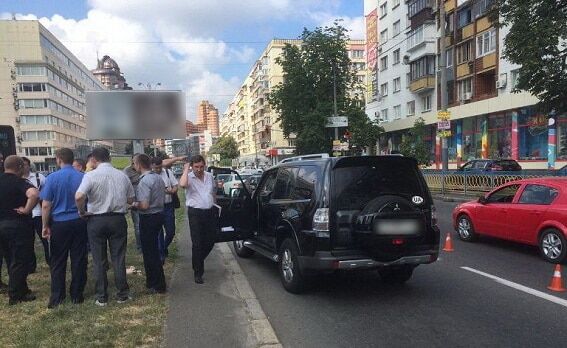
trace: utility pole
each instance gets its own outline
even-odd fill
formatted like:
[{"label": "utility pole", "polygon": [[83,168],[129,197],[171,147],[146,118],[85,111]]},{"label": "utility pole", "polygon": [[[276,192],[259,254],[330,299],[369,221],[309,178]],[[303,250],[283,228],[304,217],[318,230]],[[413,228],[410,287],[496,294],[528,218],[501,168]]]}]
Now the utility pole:
[{"label": "utility pole", "polygon": [[[439,9],[440,23],[440,51],[439,60],[440,78],[441,108],[442,111],[447,111],[448,102],[446,57],[446,43],[445,39],[446,29],[446,18],[445,14],[444,1],[440,0],[437,0],[437,5]],[[447,137],[442,137],[442,151],[441,155],[442,159],[442,170],[448,170],[448,141]]]},{"label": "utility pole", "polygon": [[[336,81],[336,73],[335,62],[334,60],[332,65],[333,79],[333,98],[334,116],[336,117],[338,116],[337,105],[337,100]],[[339,129],[340,128],[336,127],[334,128],[335,134],[335,140],[339,140]]]}]

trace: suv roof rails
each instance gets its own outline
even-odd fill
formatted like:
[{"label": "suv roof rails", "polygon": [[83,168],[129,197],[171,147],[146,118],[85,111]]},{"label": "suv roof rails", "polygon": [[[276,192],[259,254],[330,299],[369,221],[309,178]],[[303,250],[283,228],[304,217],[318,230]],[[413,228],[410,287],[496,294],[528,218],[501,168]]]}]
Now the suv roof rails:
[{"label": "suv roof rails", "polygon": [[279,163],[285,163],[299,161],[311,160],[324,159],[329,158],[329,155],[326,153],[321,153],[319,154],[313,154],[298,156],[287,158],[280,161]]}]

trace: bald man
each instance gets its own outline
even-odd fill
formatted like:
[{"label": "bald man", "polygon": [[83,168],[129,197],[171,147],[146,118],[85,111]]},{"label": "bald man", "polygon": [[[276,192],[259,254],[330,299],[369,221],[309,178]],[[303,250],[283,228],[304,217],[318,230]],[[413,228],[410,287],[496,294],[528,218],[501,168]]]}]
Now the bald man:
[{"label": "bald man", "polygon": [[35,296],[28,287],[27,282],[30,261],[32,257],[33,248],[32,211],[39,199],[39,192],[32,184],[22,177],[24,170],[24,161],[19,156],[8,156],[4,162],[4,173],[0,173],[0,221],[0,249],[6,258],[8,265],[9,281],[8,285],[9,305],[14,305],[21,302],[35,301]]}]

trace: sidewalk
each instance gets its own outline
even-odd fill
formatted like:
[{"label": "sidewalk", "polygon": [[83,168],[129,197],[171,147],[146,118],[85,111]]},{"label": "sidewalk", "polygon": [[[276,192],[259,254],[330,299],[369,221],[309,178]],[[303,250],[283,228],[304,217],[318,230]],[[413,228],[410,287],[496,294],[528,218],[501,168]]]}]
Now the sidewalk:
[{"label": "sidewalk", "polygon": [[180,228],[177,239],[179,254],[169,288],[169,310],[165,330],[164,347],[243,347],[278,346],[278,341],[257,300],[228,245],[224,244],[217,244],[205,262],[204,284],[199,285],[194,282],[191,261],[191,245],[187,219],[184,228]]},{"label": "sidewalk", "polygon": [[462,203],[467,202],[478,199],[479,195],[481,194],[473,195],[469,195],[453,193],[447,193],[445,194],[434,192],[431,193],[433,199],[440,200],[447,202],[453,202]]}]

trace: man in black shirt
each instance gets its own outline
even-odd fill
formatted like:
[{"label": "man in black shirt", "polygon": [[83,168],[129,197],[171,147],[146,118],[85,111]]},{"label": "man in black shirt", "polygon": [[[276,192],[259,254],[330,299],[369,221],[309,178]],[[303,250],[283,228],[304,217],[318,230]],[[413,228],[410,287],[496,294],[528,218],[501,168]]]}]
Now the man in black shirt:
[{"label": "man in black shirt", "polygon": [[24,167],[24,161],[19,156],[8,156],[4,162],[4,173],[0,173],[0,221],[0,251],[6,258],[8,265],[9,282],[8,286],[9,304],[13,305],[21,302],[34,301],[35,297],[27,285],[27,278],[32,249],[28,246],[32,241],[33,232],[31,212],[38,201],[39,195],[38,190],[26,180],[22,178]]}]

